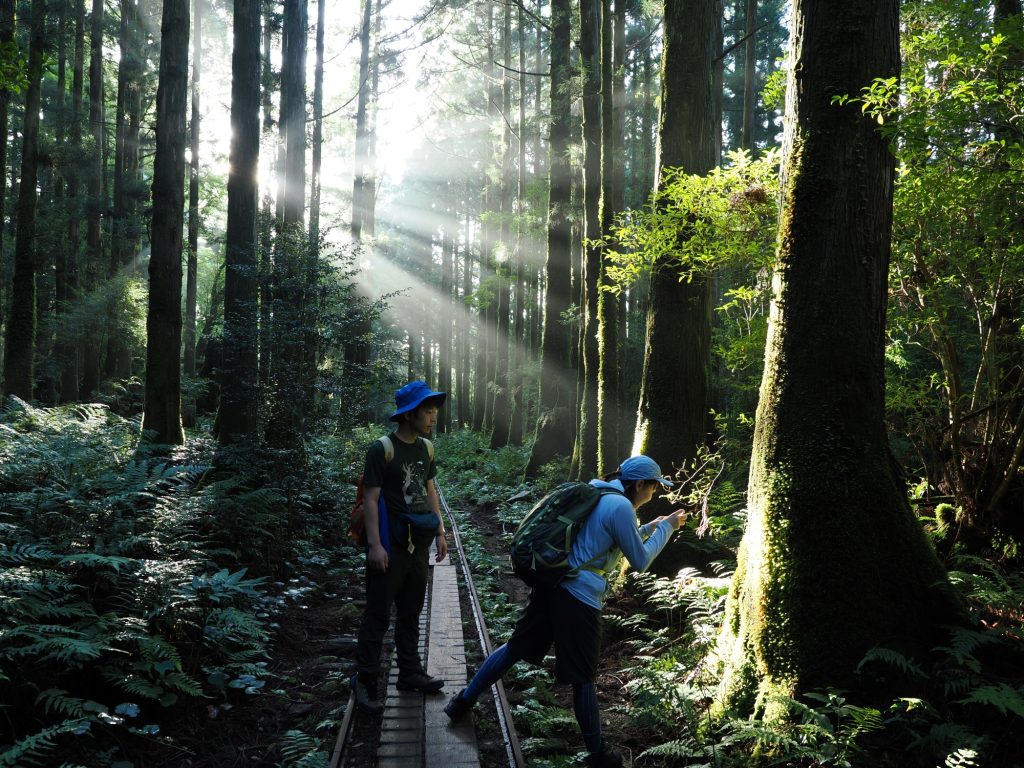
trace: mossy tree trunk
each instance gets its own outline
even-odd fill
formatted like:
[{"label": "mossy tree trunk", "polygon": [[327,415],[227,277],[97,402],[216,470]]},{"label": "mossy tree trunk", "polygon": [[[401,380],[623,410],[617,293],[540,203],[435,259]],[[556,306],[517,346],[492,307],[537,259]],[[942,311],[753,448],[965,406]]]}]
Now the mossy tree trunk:
[{"label": "mossy tree trunk", "polygon": [[[598,350],[597,400],[597,475],[603,475],[616,469],[619,461],[619,430],[624,402],[620,396],[618,356],[619,338],[618,307],[623,297],[602,289],[597,296]],[[601,78],[602,82],[601,129],[601,229],[603,237],[611,237],[610,228],[619,210],[616,206],[615,169],[622,147],[621,136],[616,132],[614,101],[617,97],[613,75],[613,17],[611,0],[602,0],[601,37]],[[599,282],[602,287],[610,284],[604,262],[602,249]],[[622,61],[614,61],[614,67],[621,67]]]},{"label": "mossy tree trunk", "polygon": [[793,58],[787,94],[782,207],[765,367],[758,406],[749,487],[749,517],[730,594],[720,647],[724,655],[723,702],[741,709],[771,707],[770,697],[827,685],[845,687],[863,654],[878,644],[907,650],[929,646],[935,622],[955,620],[956,604],[944,588],[945,575],[909,507],[903,482],[888,446],[884,422],[883,348],[892,209],[894,164],[885,141],[857,104],[834,104],[835,96],[857,94],[874,79],[898,74],[898,0],[797,0],[794,7]]},{"label": "mossy tree trunk", "polygon": [[[672,259],[658,264],[651,278],[643,372],[633,453],[645,453],[658,460],[666,470],[693,458],[706,439],[707,431],[710,363],[711,299],[710,280],[696,275],[692,280],[680,280],[680,265]],[[719,17],[716,4],[691,0],[667,0],[665,7],[665,45],[663,54],[656,182],[660,187],[665,168],[681,168],[692,174],[706,174],[716,165],[715,137],[719,130],[714,103],[713,75]],[[675,564],[671,557],[661,556],[657,564],[660,571]]]},{"label": "mossy tree trunk", "polygon": [[583,375],[574,461],[578,478],[592,478],[597,470],[598,444],[598,383],[600,354],[598,344],[598,291],[601,268],[601,248],[596,244],[601,236],[601,193],[602,75],[601,60],[602,0],[581,0],[579,5],[580,25],[580,54],[582,89],[583,172],[583,267],[581,277],[582,299],[580,306],[582,312],[581,367]]}]

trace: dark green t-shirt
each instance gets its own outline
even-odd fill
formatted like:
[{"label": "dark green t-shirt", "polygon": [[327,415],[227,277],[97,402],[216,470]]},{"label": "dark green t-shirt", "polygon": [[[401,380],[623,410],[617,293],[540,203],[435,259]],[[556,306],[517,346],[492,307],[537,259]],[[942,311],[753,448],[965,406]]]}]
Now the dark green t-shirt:
[{"label": "dark green t-shirt", "polygon": [[439,521],[427,503],[427,482],[436,476],[436,468],[425,442],[419,438],[412,444],[404,443],[394,432],[389,436],[395,453],[390,462],[386,461],[384,445],[376,439],[367,451],[364,470],[364,487],[380,487],[382,496],[387,506],[389,524],[393,539],[403,546],[407,544],[410,533],[413,544],[418,546],[428,544],[434,537]]}]

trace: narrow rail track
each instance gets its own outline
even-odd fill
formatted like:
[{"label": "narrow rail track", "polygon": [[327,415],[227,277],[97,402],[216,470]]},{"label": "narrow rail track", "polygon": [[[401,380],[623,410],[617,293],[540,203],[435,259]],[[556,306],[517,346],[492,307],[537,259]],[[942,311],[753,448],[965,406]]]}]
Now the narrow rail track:
[{"label": "narrow rail track", "polygon": [[[378,752],[378,766],[400,768],[461,768],[465,766],[481,766],[476,750],[475,733],[467,726],[449,728],[442,704],[459,688],[450,685],[443,698],[395,693],[391,679],[382,722],[381,748]],[[433,566],[421,634],[429,672],[454,684],[465,674],[465,649],[452,647],[454,636],[462,643],[462,624],[453,566],[457,557],[461,565],[480,648],[487,655],[493,650],[479,598],[463,548],[455,515],[438,486],[437,491],[452,537],[448,561]],[[504,687],[500,681],[492,688],[509,767],[522,768],[526,766],[512,720],[512,713]],[[331,768],[344,768],[355,714],[355,693],[350,692],[331,758]],[[385,743],[385,736],[395,738],[395,743]],[[497,768],[491,764],[481,768]]]}]

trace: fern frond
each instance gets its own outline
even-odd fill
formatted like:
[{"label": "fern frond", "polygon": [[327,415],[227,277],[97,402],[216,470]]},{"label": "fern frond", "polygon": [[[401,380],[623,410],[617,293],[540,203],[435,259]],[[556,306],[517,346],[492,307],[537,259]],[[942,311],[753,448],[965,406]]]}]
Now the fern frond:
[{"label": "fern frond", "polygon": [[858,672],[871,662],[879,662],[895,668],[908,676],[920,679],[927,679],[928,675],[915,663],[900,652],[887,648],[877,647],[870,650],[861,661],[856,668]]},{"label": "fern frond", "polygon": [[69,729],[69,721],[49,727],[22,739],[0,752],[0,768],[17,768],[25,765],[27,761],[34,761],[44,756],[55,749],[55,740],[57,736]]},{"label": "fern frond", "polygon": [[[686,740],[672,740],[647,749],[639,755],[640,758],[651,757],[661,757],[676,760],[688,760],[692,758],[703,758],[707,756],[704,750],[694,745],[692,741]],[[693,768],[693,764],[688,762],[687,765]]]},{"label": "fern frond", "polygon": [[32,544],[16,544],[10,547],[0,544],[0,565],[9,567],[14,566],[32,565],[38,567],[45,565],[52,565],[61,557],[49,549],[40,545]]},{"label": "fern frond", "polygon": [[987,685],[974,689],[965,698],[961,699],[956,703],[971,704],[985,704],[995,707],[1003,715],[1011,713],[1024,719],[1024,689],[1014,688],[1004,683],[996,685]]}]

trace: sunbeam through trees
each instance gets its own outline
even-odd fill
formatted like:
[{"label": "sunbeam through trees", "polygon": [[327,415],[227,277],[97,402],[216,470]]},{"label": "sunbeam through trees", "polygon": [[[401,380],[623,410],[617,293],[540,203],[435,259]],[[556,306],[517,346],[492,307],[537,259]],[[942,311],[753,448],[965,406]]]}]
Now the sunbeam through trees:
[{"label": "sunbeam through trees", "polygon": [[[100,0],[0,0],[0,765],[374,766],[389,738],[366,668],[355,680],[362,713],[346,710],[367,572],[388,552],[397,569],[423,564],[409,509],[432,515],[443,494],[463,532],[464,573],[476,576],[498,654],[467,640],[462,682],[504,677],[529,766],[1019,766],[1024,749],[1024,215],[1024,19],[1020,0]],[[591,482],[626,499],[559,520],[560,551],[579,562],[550,594],[529,593],[507,566],[510,539],[529,510],[563,482]],[[499,669],[519,610],[528,604],[538,637],[573,620],[577,640],[556,642],[555,663]],[[487,697],[473,693],[449,706],[477,736],[479,765],[497,764],[520,748],[495,742]],[[380,543],[367,552],[344,541],[351,511],[368,498]],[[436,408],[396,409],[396,391],[415,381]],[[330,753],[335,731],[355,715],[353,754]],[[394,516],[373,507],[389,494],[364,480],[396,479]],[[439,681],[425,665],[402,679]],[[637,463],[659,467],[656,477],[630,475]]]}]

